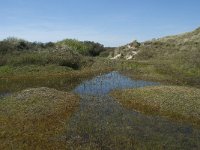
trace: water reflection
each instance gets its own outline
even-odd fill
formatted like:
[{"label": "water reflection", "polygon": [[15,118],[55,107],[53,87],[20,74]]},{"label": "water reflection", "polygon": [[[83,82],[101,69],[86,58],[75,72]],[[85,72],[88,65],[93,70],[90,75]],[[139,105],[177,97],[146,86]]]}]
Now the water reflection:
[{"label": "water reflection", "polygon": [[114,99],[107,95],[109,91],[115,89],[130,88],[134,88],[147,86],[158,85],[158,83],[149,82],[143,81],[134,81],[126,77],[121,75],[117,72],[113,72],[108,74],[97,77],[78,86],[74,91],[81,95],[81,100],[80,109],[71,119],[68,125],[67,129],[66,138],[67,142],[71,143],[71,148],[76,148],[78,144],[82,146],[85,145],[91,147],[94,145],[100,149],[135,149],[135,145],[140,145],[141,149],[145,149],[145,145],[146,146],[151,149],[200,149],[200,133],[199,129],[193,129],[190,125],[173,122],[161,117],[157,116],[150,116],[144,115],[135,111],[129,110],[123,107]]},{"label": "water reflection", "polygon": [[119,74],[118,72],[112,72],[110,73],[105,75],[99,76],[89,81],[87,81],[83,83],[75,89],[75,92],[79,94],[83,94],[96,95],[103,95],[107,94],[112,90],[116,89],[133,88],[137,88],[147,86],[159,85],[157,84],[159,83],[151,82],[136,80],[132,80],[129,78]]},{"label": "water reflection", "polygon": [[12,93],[8,92],[0,92],[0,99],[6,96],[8,96]]}]

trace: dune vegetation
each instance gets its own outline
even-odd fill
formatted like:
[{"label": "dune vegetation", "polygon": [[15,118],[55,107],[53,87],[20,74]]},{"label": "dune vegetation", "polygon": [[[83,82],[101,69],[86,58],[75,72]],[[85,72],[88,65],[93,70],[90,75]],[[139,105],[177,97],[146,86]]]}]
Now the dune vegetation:
[{"label": "dune vegetation", "polygon": [[93,69],[89,69],[95,60],[95,56],[98,56],[100,52],[104,51],[104,48],[101,44],[87,41],[84,42],[76,40],[70,39],[65,39],[65,40],[53,43],[51,42],[47,43],[31,42],[16,38],[8,38],[0,42],[0,92],[13,92],[22,90],[27,88],[36,87],[46,87],[55,88],[61,90],[70,90],[76,85],[85,79],[89,78],[93,76],[111,70],[107,67],[102,69],[97,68]]},{"label": "dune vegetation", "polygon": [[[188,85],[198,87],[200,87],[200,43],[200,32],[199,28],[194,31],[178,35],[165,37],[164,38],[156,39],[140,43],[136,41],[133,42],[121,47],[107,51],[110,55],[115,54],[113,57],[117,55],[121,54],[120,58],[113,60],[112,64],[114,64],[110,66],[117,66],[117,69],[121,71],[126,75],[130,77],[143,79],[148,80],[152,80],[162,82],[169,84],[183,85]],[[129,60],[124,59],[128,54],[133,58]],[[131,52],[137,52],[135,53]]]},{"label": "dune vegetation", "polygon": [[156,39],[142,43],[137,50],[139,52],[134,56],[134,60],[121,60],[121,65],[119,65],[120,71],[124,74],[134,79],[140,79],[144,80],[157,81],[164,85],[156,87],[150,87],[138,89],[133,89],[117,91],[112,92],[112,96],[124,106],[130,109],[134,109],[147,114],[159,115],[164,116],[173,120],[189,123],[199,127],[200,125],[199,107],[200,105],[199,101],[200,99],[200,53],[200,32],[199,28],[194,31],[178,35],[165,37],[164,38]]},{"label": "dune vegetation", "polygon": [[[113,91],[110,95],[116,99],[125,109],[136,110],[151,116],[155,115],[200,127],[200,102],[200,58],[200,30],[196,29],[195,31],[175,36],[171,36],[140,43],[136,41],[121,47],[105,47],[101,44],[89,41],[80,41],[72,39],[66,39],[61,41],[48,43],[32,42],[16,38],[10,38],[0,41],[0,144],[0,149],[67,149],[66,136],[66,124],[72,114],[78,110],[79,104],[79,97],[71,92],[74,88],[82,82],[96,76],[112,71],[116,71],[133,79],[137,79],[149,81],[156,81],[160,83],[160,86],[123,90]],[[120,141],[117,139],[123,140],[114,146],[124,145],[128,139],[119,137],[111,140],[109,136],[108,141],[109,146],[109,140]],[[76,145],[72,143],[72,147],[81,149],[80,144]],[[79,129],[89,128],[88,123],[85,125]],[[112,59],[120,53],[121,54],[119,58]],[[89,143],[88,149],[93,148]],[[159,146],[159,137],[156,141]],[[133,143],[137,146],[137,140]],[[153,143],[146,148],[152,147]],[[139,140],[138,143],[144,143]],[[132,138],[130,142],[134,141]]]},{"label": "dune vegetation", "polygon": [[130,109],[134,109],[140,111],[140,112],[152,115],[159,115],[164,116],[171,119],[189,123],[196,125],[200,127],[200,115],[199,117],[200,111],[200,89],[190,87],[172,86],[157,86],[153,87],[148,87],[136,89],[118,90],[111,93],[112,96],[124,106]]},{"label": "dune vegetation", "polygon": [[46,88],[37,88],[33,89],[27,89],[15,94],[5,98],[0,101],[0,144],[0,149],[58,149],[65,148],[65,141],[62,139],[64,134],[65,129],[65,125],[73,112],[78,109],[79,103],[79,97],[71,93],[57,91],[57,90]]}]

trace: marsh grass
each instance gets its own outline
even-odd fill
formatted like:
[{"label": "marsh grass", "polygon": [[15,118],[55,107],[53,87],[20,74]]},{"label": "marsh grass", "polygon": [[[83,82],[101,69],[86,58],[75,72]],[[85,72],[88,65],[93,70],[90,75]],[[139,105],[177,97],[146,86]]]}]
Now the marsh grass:
[{"label": "marsh grass", "polygon": [[157,86],[153,87],[148,87],[137,89],[131,89],[119,91],[115,91],[111,93],[112,96],[116,98],[116,100],[126,107],[140,111],[149,114],[159,115],[164,116],[171,119],[189,123],[194,125],[200,127],[200,115],[199,117],[200,111],[200,90],[196,88],[187,87],[175,86]]},{"label": "marsh grass", "polygon": [[105,60],[101,58],[102,59],[95,60],[95,61],[92,66],[93,68],[97,68],[99,66],[100,68],[107,67],[113,68],[113,70],[116,70],[125,75],[132,78],[132,79],[136,79],[143,80],[160,82],[169,85],[170,85],[191,86],[199,88],[200,86],[200,68],[186,63],[182,63],[178,61],[176,62],[173,60],[161,60],[157,59],[144,61],[132,60],[109,60]]},{"label": "marsh grass", "polygon": [[5,98],[0,101],[0,144],[0,149],[64,149],[66,145],[65,140],[62,139],[63,133],[64,135],[65,125],[67,121],[73,112],[78,108],[79,104],[79,98],[75,95],[70,93],[62,92],[53,89],[45,88],[37,88],[35,89],[28,89]]},{"label": "marsh grass", "polygon": [[[198,87],[200,87],[200,46],[200,32],[199,28],[191,32],[175,36],[170,36],[145,42],[140,44],[137,48],[138,53],[134,56],[134,60],[114,60],[113,63],[117,69],[122,70],[127,75],[131,77],[138,78],[146,80],[152,80],[159,81],[171,84],[184,85],[188,85]],[[117,48],[113,50],[113,51],[117,51]],[[119,53],[127,53],[123,51]]]},{"label": "marsh grass", "polygon": [[[151,64],[154,71],[158,74],[163,76],[167,79],[169,79],[174,83],[178,82],[179,84],[183,85],[187,85],[196,86],[200,87],[200,58],[199,60],[200,54],[200,41],[199,43],[200,34],[199,29],[198,29],[191,32],[175,36],[171,36],[159,39],[157,39],[150,41],[144,42],[139,49],[139,53],[135,56],[135,60],[140,61],[145,61]],[[171,79],[169,78],[167,77],[171,77]]]},{"label": "marsh grass", "polygon": [[[47,87],[54,88],[58,90],[68,91],[72,90],[75,86],[79,84],[84,80],[89,79],[94,76],[107,72],[111,71],[113,69],[109,68],[99,69],[100,68],[95,69],[87,68],[80,70],[70,70],[67,68],[58,67],[58,68],[54,67],[51,69],[49,69],[45,67],[41,68],[41,67],[33,69],[35,67],[30,67],[32,68],[30,72],[26,69],[21,69],[23,70],[20,74],[19,67],[17,71],[11,71],[8,73],[6,73],[0,77],[0,92],[4,93],[5,92],[13,92],[22,90],[27,88],[40,87]],[[39,70],[37,71],[34,70]]]}]

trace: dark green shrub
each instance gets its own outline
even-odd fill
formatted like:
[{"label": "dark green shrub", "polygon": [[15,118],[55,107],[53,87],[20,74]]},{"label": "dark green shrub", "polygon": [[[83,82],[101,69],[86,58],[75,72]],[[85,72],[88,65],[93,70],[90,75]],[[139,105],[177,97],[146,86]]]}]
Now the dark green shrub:
[{"label": "dark green shrub", "polygon": [[55,46],[55,44],[53,42],[49,42],[45,44],[45,48],[54,48]]},{"label": "dark green shrub", "polygon": [[20,41],[16,47],[17,50],[29,50],[31,48],[29,43],[25,41]]},{"label": "dark green shrub", "polygon": [[0,55],[4,55],[9,52],[13,51],[14,49],[13,45],[9,44],[9,42],[5,41],[1,41],[0,44]]},{"label": "dark green shrub", "polygon": [[72,68],[76,70],[80,68],[81,66],[80,62],[77,60],[77,61],[66,59],[68,58],[64,58],[60,60],[59,63],[60,66],[64,66]]},{"label": "dark green shrub", "polygon": [[7,61],[7,58],[3,56],[0,56],[0,66],[2,66],[6,65]]},{"label": "dark green shrub", "polygon": [[51,52],[47,54],[46,60],[48,64],[56,64],[60,66],[64,66],[69,67],[75,69],[77,69],[81,68],[82,64],[83,57],[81,55],[77,54],[70,50],[65,50],[67,51],[59,51]]},{"label": "dark green shrub", "polygon": [[93,42],[89,41],[85,41],[84,44],[87,45],[88,49],[87,55],[91,56],[95,56],[93,57],[98,56],[99,56],[100,53],[104,51],[105,51],[105,50],[104,46],[98,43]]}]

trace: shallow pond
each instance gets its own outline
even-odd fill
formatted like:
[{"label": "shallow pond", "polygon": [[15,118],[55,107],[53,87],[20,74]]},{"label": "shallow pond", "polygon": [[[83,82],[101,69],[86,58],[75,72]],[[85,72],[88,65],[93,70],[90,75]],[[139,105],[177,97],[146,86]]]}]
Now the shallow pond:
[{"label": "shallow pond", "polygon": [[100,76],[98,76],[95,78],[89,81],[84,82],[75,89],[74,91],[79,94],[86,94],[98,96],[100,95],[104,95],[108,94],[111,90],[118,89],[132,88],[136,88],[148,86],[159,85],[159,83],[143,81],[139,80],[132,80],[129,78],[121,75],[117,72],[111,72],[111,73]]},{"label": "shallow pond", "polygon": [[116,89],[135,88],[149,86],[159,85],[159,83],[142,81],[135,81],[116,72],[111,72],[111,73],[99,76],[89,81],[84,82],[75,88],[74,92],[79,94],[81,98],[80,110],[73,116],[67,126],[66,137],[67,142],[74,148],[78,146],[82,148],[109,149],[135,149],[133,148],[148,149],[200,149],[200,130],[192,128],[190,125],[173,122],[158,116],[148,116],[135,111],[129,110],[123,107],[107,94],[112,90]]},{"label": "shallow pond", "polygon": [[6,96],[8,96],[12,93],[8,92],[0,92],[0,98],[2,98]]}]

